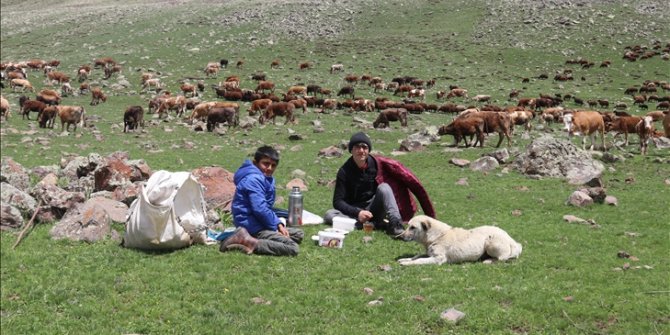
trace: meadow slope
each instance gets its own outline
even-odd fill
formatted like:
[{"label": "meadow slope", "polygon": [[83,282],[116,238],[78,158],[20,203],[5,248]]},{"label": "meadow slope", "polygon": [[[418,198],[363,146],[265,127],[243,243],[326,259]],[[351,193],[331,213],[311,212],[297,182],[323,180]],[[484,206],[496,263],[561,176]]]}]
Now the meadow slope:
[{"label": "meadow slope", "polygon": [[[1,95],[9,100],[13,115],[0,123],[0,149],[3,160],[9,157],[28,168],[59,164],[63,156],[128,152],[131,159],[144,159],[153,170],[185,171],[214,164],[233,172],[262,143],[280,148],[282,159],[276,173],[280,208],[287,206],[287,184],[297,170],[303,170],[309,190],[305,192],[305,208],[322,215],[331,205],[333,179],[347,156],[332,158],[318,157],[319,149],[344,145],[354,131],[364,130],[372,136],[375,153],[396,158],[417,174],[429,193],[441,220],[467,228],[485,224],[498,225],[525,246],[521,259],[501,264],[471,264],[402,268],[394,260],[421,252],[419,245],[391,240],[381,232],[374,232],[372,242],[364,243],[361,232],[350,233],[342,250],[325,249],[304,242],[299,257],[283,259],[219,252],[217,247],[197,246],[169,253],[145,253],[122,248],[113,240],[90,244],[51,240],[48,233],[54,223],[39,224],[18,248],[12,249],[18,231],[1,232],[0,319],[3,334],[101,333],[108,334],[220,333],[389,334],[670,334],[669,257],[670,149],[651,145],[647,156],[641,156],[636,135],[627,147],[610,133],[606,137],[607,152],[619,159],[608,163],[602,178],[608,193],[619,198],[618,206],[596,205],[581,209],[564,204],[575,187],[558,178],[531,179],[506,166],[485,174],[449,164],[451,158],[474,160],[495,150],[495,133],[487,138],[484,148],[451,148],[452,136],[443,136],[416,152],[399,152],[400,143],[412,135],[450,122],[454,115],[430,112],[410,115],[408,128],[393,122],[388,130],[371,129],[376,113],[336,111],[297,113],[297,124],[272,124],[212,132],[194,131],[192,124],[172,114],[165,120],[148,113],[147,128],[123,134],[122,113],[131,104],[146,107],[153,94],[141,91],[140,74],[148,71],[158,76],[175,95],[182,82],[205,82],[204,100],[219,100],[211,87],[230,75],[240,75],[242,89],[255,89],[251,75],[263,72],[276,84],[278,93],[295,84],[317,84],[338,92],[347,74],[380,76],[386,83],[398,75],[437,80],[427,91],[425,103],[444,104],[435,94],[453,84],[491,97],[491,103],[502,106],[515,105],[508,93],[520,89],[522,98],[543,95],[609,100],[610,108],[594,107],[609,112],[616,103],[627,104],[626,112],[639,116],[655,109],[655,100],[642,109],[624,91],[648,81],[670,82],[670,63],[660,50],[670,44],[670,3],[666,1],[504,1],[426,0],[411,2],[388,0],[354,1],[287,0],[217,1],[26,1],[4,0],[0,3],[0,62],[60,59],[59,69],[74,78],[78,67],[100,57],[113,57],[122,67],[122,72],[105,80],[101,69],[94,69],[88,82],[109,94],[107,102],[90,107],[90,94],[63,97],[63,104],[85,106],[88,126],[71,133],[41,128],[17,114],[20,93],[4,87]],[[561,125],[545,125],[536,120],[530,133],[517,128],[508,151],[514,156],[543,133],[565,140]],[[359,82],[355,87],[357,97],[402,99]],[[660,52],[652,57],[630,62],[621,57],[635,45]],[[205,64],[225,58],[232,64],[213,79],[203,74]],[[467,313],[457,325],[440,319],[440,313],[451,307]],[[566,213],[595,221],[600,228],[564,222]],[[48,86],[41,71],[28,71],[28,78],[38,90]],[[554,81],[554,74],[571,72],[575,80]],[[586,68],[565,62],[586,59],[596,65]],[[345,72],[330,74],[330,65],[342,62]],[[450,103],[484,105],[469,99],[450,99]],[[583,108],[567,97],[562,104],[565,108]],[[325,227],[304,227],[309,237]],[[246,119],[249,103],[241,103],[241,118]],[[630,260],[616,257],[620,251],[635,256]],[[282,61],[279,69],[269,69],[274,59]],[[299,63],[310,62],[310,69],[298,70]],[[658,97],[669,96],[667,91],[657,90]],[[220,213],[227,226],[231,217]],[[609,59],[610,67],[598,66]]]}]

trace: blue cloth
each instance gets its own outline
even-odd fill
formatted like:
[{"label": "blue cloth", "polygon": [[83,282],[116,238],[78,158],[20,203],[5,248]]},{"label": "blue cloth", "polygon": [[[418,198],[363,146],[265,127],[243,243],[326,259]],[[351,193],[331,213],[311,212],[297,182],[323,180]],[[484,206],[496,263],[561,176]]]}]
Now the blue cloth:
[{"label": "blue cloth", "polygon": [[262,230],[266,230],[277,231],[277,227],[280,222],[279,218],[273,210],[273,206],[275,201],[275,181],[274,177],[266,177],[259,168],[254,165],[250,160],[246,160],[234,174],[234,181],[236,189],[231,206],[231,211],[233,215],[233,222],[238,227],[244,227],[250,234],[254,235]]},{"label": "blue cloth", "polygon": [[234,234],[234,229],[227,229],[222,232],[217,231],[208,229],[207,232],[207,237],[213,240],[219,241],[223,241],[224,240],[228,237]]}]

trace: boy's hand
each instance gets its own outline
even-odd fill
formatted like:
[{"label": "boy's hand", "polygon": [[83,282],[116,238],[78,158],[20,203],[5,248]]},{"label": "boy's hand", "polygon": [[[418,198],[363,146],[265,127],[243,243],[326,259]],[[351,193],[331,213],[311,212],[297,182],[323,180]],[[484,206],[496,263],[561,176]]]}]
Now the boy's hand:
[{"label": "boy's hand", "polygon": [[289,233],[284,224],[280,223],[277,227],[279,233],[284,236],[289,237]]}]

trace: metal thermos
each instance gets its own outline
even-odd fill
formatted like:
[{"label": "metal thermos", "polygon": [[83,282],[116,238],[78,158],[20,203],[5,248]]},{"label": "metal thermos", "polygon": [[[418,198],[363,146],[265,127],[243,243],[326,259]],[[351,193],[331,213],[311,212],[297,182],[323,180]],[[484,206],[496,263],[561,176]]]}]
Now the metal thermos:
[{"label": "metal thermos", "polygon": [[295,186],[292,190],[289,195],[288,221],[288,226],[301,226],[302,224],[303,200],[303,196],[301,192],[299,187]]}]

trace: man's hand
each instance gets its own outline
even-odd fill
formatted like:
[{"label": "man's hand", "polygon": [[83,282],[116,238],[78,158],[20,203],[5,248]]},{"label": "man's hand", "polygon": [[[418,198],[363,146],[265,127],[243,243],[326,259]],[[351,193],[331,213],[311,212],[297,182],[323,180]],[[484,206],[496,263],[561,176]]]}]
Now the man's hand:
[{"label": "man's hand", "polygon": [[360,223],[364,223],[367,222],[373,218],[373,214],[369,211],[365,210],[361,210],[358,215],[358,220]]},{"label": "man's hand", "polygon": [[284,224],[280,223],[279,223],[277,227],[279,233],[284,236],[289,237],[289,233]]}]

